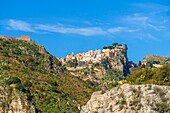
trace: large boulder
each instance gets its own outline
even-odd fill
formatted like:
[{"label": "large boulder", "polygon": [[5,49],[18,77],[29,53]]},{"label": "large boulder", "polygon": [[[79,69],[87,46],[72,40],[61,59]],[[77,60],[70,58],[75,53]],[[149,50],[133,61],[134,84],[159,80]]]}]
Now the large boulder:
[{"label": "large boulder", "polygon": [[103,91],[94,92],[90,99],[87,103],[86,105],[82,106],[81,111],[81,113],[134,113],[138,112],[139,113],[169,113],[170,111],[170,88],[169,86],[149,85],[133,85],[125,84],[118,87],[117,87],[105,92]]}]

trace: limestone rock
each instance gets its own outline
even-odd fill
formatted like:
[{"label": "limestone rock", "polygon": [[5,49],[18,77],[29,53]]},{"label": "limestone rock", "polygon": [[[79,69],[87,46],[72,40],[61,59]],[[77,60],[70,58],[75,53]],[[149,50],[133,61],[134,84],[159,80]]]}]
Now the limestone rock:
[{"label": "limestone rock", "polygon": [[169,86],[149,85],[133,85],[125,84],[118,87],[117,87],[105,92],[102,91],[94,92],[90,99],[87,103],[86,105],[82,106],[81,111],[81,113],[137,113],[135,112],[140,113],[169,113],[170,111],[170,88]]},{"label": "limestone rock", "polygon": [[0,113],[2,112],[7,113],[35,113],[36,111],[35,107],[32,104],[31,106],[31,102],[28,98],[27,95],[21,92],[16,91],[13,87],[6,87],[8,86],[2,87],[1,85],[0,90]]}]

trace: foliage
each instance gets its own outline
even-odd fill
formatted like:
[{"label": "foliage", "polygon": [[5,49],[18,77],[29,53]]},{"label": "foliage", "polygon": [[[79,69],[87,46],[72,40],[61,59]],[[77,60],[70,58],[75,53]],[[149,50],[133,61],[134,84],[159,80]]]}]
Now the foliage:
[{"label": "foliage", "polygon": [[104,46],[103,49],[113,49],[117,47],[118,46],[122,46],[122,44],[117,44],[119,43],[115,42],[111,45],[113,46]]},{"label": "foliage", "polygon": [[119,43],[115,42],[111,45],[114,47],[118,46],[118,44]]},{"label": "foliage", "polygon": [[170,85],[170,64],[165,64],[163,67],[154,69],[154,68],[147,67],[137,71],[132,74],[128,75],[127,79],[130,83],[137,84],[153,84],[166,85]]},{"label": "foliage", "polygon": [[113,80],[118,81],[124,79],[123,73],[121,71],[117,70],[110,69],[106,71],[105,78],[107,78],[108,80],[112,80],[115,79]]},{"label": "foliage", "polygon": [[114,47],[112,46],[104,46],[103,49],[114,49]]},{"label": "foliage", "polygon": [[124,79],[123,73],[122,72],[118,70],[109,69],[105,71],[107,72],[106,73],[104,77],[100,79],[100,84],[98,86],[99,89],[105,89],[103,90],[107,89],[110,89],[117,86],[118,85],[118,81]]},{"label": "foliage", "polygon": [[6,84],[8,85],[13,84],[21,83],[21,80],[17,77],[10,77],[10,78],[6,80]]}]

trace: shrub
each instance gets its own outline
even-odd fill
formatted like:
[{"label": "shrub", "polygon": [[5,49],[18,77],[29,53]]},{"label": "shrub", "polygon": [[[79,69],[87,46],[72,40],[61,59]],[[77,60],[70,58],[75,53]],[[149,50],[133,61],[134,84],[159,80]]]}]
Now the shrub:
[{"label": "shrub", "polygon": [[24,87],[31,87],[32,85],[32,83],[30,81],[26,80],[23,84]]},{"label": "shrub", "polygon": [[2,69],[5,70],[10,70],[10,67],[8,66],[2,66]]},{"label": "shrub", "polygon": [[21,80],[17,77],[10,77],[10,78],[6,80],[6,84],[8,85],[13,84],[21,83]]},{"label": "shrub", "polygon": [[19,84],[16,84],[15,88],[18,90],[25,92],[26,92],[26,91],[22,84],[21,83],[17,83]]},{"label": "shrub", "polygon": [[157,103],[156,106],[156,108],[153,108],[160,113],[163,113],[168,112],[168,105],[165,103]]},{"label": "shrub", "polygon": [[55,80],[51,79],[47,81],[49,82],[48,83],[52,85],[53,86],[59,86],[56,82]]}]

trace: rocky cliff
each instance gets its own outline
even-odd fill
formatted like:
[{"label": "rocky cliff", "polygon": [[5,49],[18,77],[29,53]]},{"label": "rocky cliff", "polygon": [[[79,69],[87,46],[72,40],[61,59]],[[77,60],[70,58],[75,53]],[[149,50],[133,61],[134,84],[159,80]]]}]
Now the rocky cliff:
[{"label": "rocky cliff", "polygon": [[169,113],[170,111],[170,88],[169,86],[149,85],[133,85],[125,84],[118,87],[117,87],[105,92],[103,91],[94,92],[90,99],[85,106],[82,107],[81,112],[82,113]]}]

